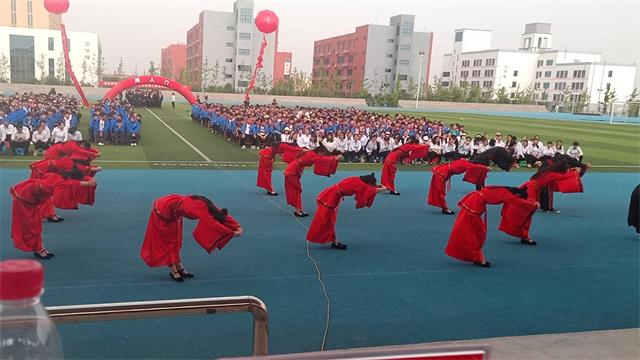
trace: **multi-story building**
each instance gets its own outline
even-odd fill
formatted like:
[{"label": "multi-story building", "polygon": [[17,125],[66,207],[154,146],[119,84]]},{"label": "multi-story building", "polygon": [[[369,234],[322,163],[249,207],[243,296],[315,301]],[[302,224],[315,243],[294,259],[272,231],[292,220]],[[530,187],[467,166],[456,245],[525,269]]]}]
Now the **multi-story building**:
[{"label": "multi-story building", "polygon": [[491,49],[491,30],[456,29],[452,54],[444,54],[443,69],[440,82],[443,86],[466,85],[480,87],[484,98],[493,98],[497,92],[504,88],[511,98],[515,98],[517,93],[526,90],[532,91],[534,100],[556,103],[578,100],[580,96],[588,95],[589,103],[596,104],[603,100],[604,94],[607,89],[615,90],[617,99],[624,101],[632,94],[636,69],[635,65],[606,63],[600,53],[580,52],[552,49],[551,23],[532,23],[526,25],[521,38],[520,48],[511,50],[499,49]]},{"label": "multi-story building", "polygon": [[[247,87],[255,66],[263,38],[263,34],[254,26],[254,7],[253,0],[236,0],[233,12],[204,11],[199,14],[199,21],[187,32],[187,67],[191,74],[195,83],[205,86],[222,86],[229,84],[237,90],[241,90]],[[259,77],[256,83],[258,87],[271,87],[275,79],[274,74],[275,58],[277,51],[277,31],[270,34],[265,35],[267,43],[262,61],[263,67],[259,72]],[[203,73],[203,68],[209,70]]]},{"label": "multi-story building", "polygon": [[183,71],[186,67],[186,56],[187,48],[185,44],[171,44],[165,48],[161,49],[161,74],[166,77],[169,77],[174,79],[178,79]]},{"label": "multi-story building", "polygon": [[291,66],[292,66],[292,52],[277,52],[275,56],[274,69],[274,73],[273,77],[274,79],[274,84],[278,82],[278,81],[282,81],[288,79],[290,75],[292,70]]},{"label": "multi-story building", "polygon": [[47,11],[44,6],[44,0],[0,0],[0,26],[9,27],[40,28],[38,29],[59,29],[61,21],[61,16],[56,14],[52,14]]},{"label": "multi-story building", "polygon": [[397,82],[403,90],[428,83],[429,77],[433,39],[433,32],[414,32],[414,15],[399,15],[391,17],[389,25],[365,25],[357,27],[355,32],[330,38],[314,41],[314,50],[312,80],[316,85],[347,94],[357,94],[364,86],[371,93],[394,91]]},{"label": "multi-story building", "polygon": [[[60,30],[55,30],[19,27],[6,27],[0,26],[0,61],[8,58],[8,69],[4,68],[5,74],[0,74],[0,76],[13,83],[33,83],[50,79],[64,80],[68,75],[64,69],[64,62],[62,40]],[[98,34],[85,32],[69,31],[67,33],[71,65],[77,78],[81,83],[95,85],[98,81],[98,68],[101,57],[101,49]]]}]

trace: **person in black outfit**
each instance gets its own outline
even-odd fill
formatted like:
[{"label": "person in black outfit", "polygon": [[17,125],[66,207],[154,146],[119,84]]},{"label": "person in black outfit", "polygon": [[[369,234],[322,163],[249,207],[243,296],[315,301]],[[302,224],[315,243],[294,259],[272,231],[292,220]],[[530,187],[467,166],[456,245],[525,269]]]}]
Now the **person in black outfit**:
[{"label": "person in black outfit", "polygon": [[631,194],[627,222],[629,226],[635,227],[637,233],[640,233],[640,185],[637,185]]}]

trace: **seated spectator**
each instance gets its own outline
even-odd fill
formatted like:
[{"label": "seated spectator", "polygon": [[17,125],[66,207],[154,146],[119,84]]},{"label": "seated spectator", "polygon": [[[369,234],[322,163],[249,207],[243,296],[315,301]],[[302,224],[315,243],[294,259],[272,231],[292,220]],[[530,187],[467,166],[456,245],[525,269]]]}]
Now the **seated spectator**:
[{"label": "seated spectator", "polygon": [[115,123],[110,130],[111,142],[114,145],[123,145],[127,142],[126,129],[122,117],[118,115]]},{"label": "seated spectator", "polygon": [[83,140],[81,132],[74,127],[70,127],[68,131],[68,140],[78,141],[82,141]]},{"label": "seated spectator", "polygon": [[43,151],[47,149],[50,138],[50,132],[46,126],[46,122],[40,122],[40,123],[35,132],[32,133],[31,141],[34,145],[34,156],[37,151]]},{"label": "seated spectator", "polygon": [[108,138],[109,132],[109,126],[106,117],[106,115],[102,114],[97,122],[97,125],[94,132],[96,141],[97,141],[97,145],[102,146],[103,146],[105,142]]},{"label": "seated spectator", "polygon": [[12,135],[10,143],[11,143],[11,147],[13,151],[14,155],[17,154],[17,149],[22,149],[24,155],[27,155],[29,149],[30,143],[30,134],[28,128],[24,127],[22,123],[17,123],[15,127],[15,131]]},{"label": "seated spectator", "polygon": [[51,138],[50,140],[52,144],[54,144],[62,142],[66,142],[68,139],[68,132],[63,121],[59,121],[57,125],[51,132]]},{"label": "seated spectator", "polygon": [[583,158],[583,153],[577,141],[574,141],[571,147],[567,150],[566,154],[571,157],[579,161],[580,162],[582,162]]},{"label": "seated spectator", "polygon": [[130,143],[130,146],[136,146],[140,140],[141,134],[140,136],[141,125],[139,119],[140,115],[136,114],[130,120],[130,121],[127,125],[128,142]]},{"label": "seated spectator", "polygon": [[543,156],[549,157],[553,157],[556,153],[553,142],[552,141],[548,141],[542,151]]},{"label": "seated spectator", "polygon": [[563,145],[563,143],[561,140],[557,140],[555,146],[555,153],[558,154],[564,154],[565,152]]}]

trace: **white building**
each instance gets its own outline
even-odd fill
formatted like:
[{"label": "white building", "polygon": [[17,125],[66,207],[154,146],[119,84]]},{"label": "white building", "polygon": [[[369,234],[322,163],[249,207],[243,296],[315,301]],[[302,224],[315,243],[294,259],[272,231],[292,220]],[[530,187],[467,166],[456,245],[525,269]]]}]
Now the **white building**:
[{"label": "white building", "polygon": [[625,101],[633,90],[636,66],[627,64],[613,64],[603,61],[601,53],[578,52],[552,49],[551,23],[532,23],[526,25],[521,38],[520,48],[512,50],[491,49],[491,30],[463,29],[456,30],[452,54],[444,54],[443,69],[441,80],[443,86],[467,84],[480,87],[485,98],[491,98],[503,87],[513,99],[517,91],[532,90],[534,99],[554,103],[569,101],[577,101],[579,95],[585,93],[589,95],[591,105],[603,100],[606,89],[616,90],[616,101]]},{"label": "white building", "polygon": [[[59,30],[13,27],[0,27],[0,60],[4,55],[8,60],[8,67],[5,74],[0,74],[0,76],[13,83],[33,83],[51,77],[60,80],[69,75],[64,70],[64,60],[61,34]],[[66,31],[69,42],[69,54],[72,68],[78,80],[85,84],[96,85],[98,81],[97,70],[98,62],[101,57],[101,49],[98,34],[86,32]]]},{"label": "white building", "polygon": [[[202,86],[231,84],[237,90],[246,88],[254,69],[261,45],[263,35],[254,24],[254,7],[253,0],[237,0],[234,4],[234,12],[202,11],[199,16],[199,22],[190,29],[187,34],[187,67],[192,73],[196,83],[203,83]],[[263,67],[260,71],[262,79],[270,80],[268,88],[272,85],[275,56],[277,49],[277,31],[266,35],[267,44],[263,57]],[[212,79],[212,74],[203,75],[202,71],[206,62],[210,70],[218,64],[219,72],[217,80]],[[255,86],[260,86],[259,80]]]}]

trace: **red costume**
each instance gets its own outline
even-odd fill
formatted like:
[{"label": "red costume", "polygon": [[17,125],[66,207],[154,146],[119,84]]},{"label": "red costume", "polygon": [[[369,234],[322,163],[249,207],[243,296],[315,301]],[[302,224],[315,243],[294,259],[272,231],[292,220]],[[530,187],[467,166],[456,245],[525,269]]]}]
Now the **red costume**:
[{"label": "red costume", "polygon": [[314,174],[328,177],[336,173],[338,164],[337,156],[325,156],[317,154],[315,151],[302,151],[295,160],[288,165],[284,172],[285,178],[285,190],[287,203],[297,209],[302,209],[302,189],[301,178],[305,167],[314,166]]},{"label": "red costume", "polygon": [[[520,186],[522,188],[526,187],[528,199],[533,202],[539,202],[541,189],[548,186],[551,191],[567,193],[583,192],[583,186],[578,172],[574,169],[570,169],[564,173],[549,171],[529,180]],[[530,239],[529,231],[534,213],[537,209],[523,209],[517,205],[509,204],[505,204],[502,209],[501,216],[500,230],[512,236],[524,239]]]},{"label": "red costume", "polygon": [[141,257],[149,267],[169,266],[180,261],[180,252],[182,245],[182,235],[183,217],[199,221],[192,234],[197,243],[210,254],[216,249],[222,249],[231,239],[241,225],[232,217],[228,215],[223,222],[217,221],[209,212],[207,205],[204,201],[181,195],[167,195],[154,201],[141,251]]},{"label": "red costume", "polygon": [[395,192],[395,175],[397,170],[396,163],[408,157],[411,160],[423,158],[428,154],[429,145],[425,144],[421,145],[420,144],[406,143],[395,149],[388,154],[384,161],[381,179],[381,183],[388,189],[393,192]]},{"label": "red costume", "polygon": [[351,196],[355,194],[356,208],[369,207],[373,204],[377,191],[376,187],[366,183],[358,177],[349,177],[327,188],[320,193],[317,198],[317,209],[306,237],[308,241],[316,243],[330,243],[336,241],[335,226],[339,207],[342,201],[344,196]]},{"label": "red costume", "polygon": [[427,199],[428,204],[447,210],[449,209],[446,200],[446,193],[450,188],[450,179],[453,175],[465,173],[463,180],[476,185],[478,187],[483,187],[489,168],[483,165],[470,162],[465,159],[459,159],[446,164],[442,164],[432,168],[432,176]]},{"label": "red costume", "polygon": [[275,147],[267,147],[259,152],[260,157],[258,171],[257,181],[256,185],[270,192],[274,192],[272,182],[272,176],[273,166],[277,154],[282,154],[282,158],[287,164],[294,160],[296,155],[302,150],[302,148],[286,143],[282,143]]},{"label": "red costume", "polygon": [[77,144],[75,141],[68,141],[64,143],[57,143],[49,147],[44,153],[45,159],[54,159],[52,160],[60,159],[64,157],[69,157],[73,160],[88,160],[90,161],[94,159],[98,156],[98,151],[92,148],[86,149]]},{"label": "red costume", "polygon": [[41,179],[29,179],[17,184],[9,189],[9,193],[13,197],[12,210],[12,223],[11,234],[15,247],[21,250],[26,251],[37,252],[43,249],[42,242],[42,218],[47,216],[42,213],[48,210],[46,207],[51,197],[54,193],[54,188],[58,186],[72,186],[81,184],[76,180],[66,180],[59,175],[55,174],[47,174]]},{"label": "red costume", "polygon": [[[485,260],[482,252],[482,248],[486,239],[487,226],[486,213],[486,204],[516,204],[524,208],[536,209],[536,204],[530,201],[521,198],[514,194],[506,188],[502,187],[488,186],[481,190],[475,191],[467,195],[462,199],[458,203],[460,210],[453,227],[445,252],[449,256],[465,261],[476,262],[482,262]],[[484,213],[484,219],[481,217]]]}]

